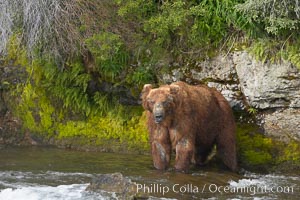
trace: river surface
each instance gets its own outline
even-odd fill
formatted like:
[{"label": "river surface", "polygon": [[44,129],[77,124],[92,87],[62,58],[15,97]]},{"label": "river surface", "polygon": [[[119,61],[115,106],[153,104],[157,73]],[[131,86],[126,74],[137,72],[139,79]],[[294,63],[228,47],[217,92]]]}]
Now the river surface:
[{"label": "river surface", "polygon": [[240,175],[214,168],[209,167],[198,169],[192,169],[190,173],[186,174],[180,173],[173,171],[160,172],[152,168],[152,162],[150,156],[144,155],[121,154],[111,153],[83,152],[42,147],[0,147],[0,200],[75,200],[112,199],[116,199],[115,194],[104,192],[100,194],[84,191],[94,177],[101,174],[120,172],[125,176],[137,183],[139,192],[144,192],[149,194],[152,199],[258,199],[299,199],[300,193],[300,176],[298,173],[284,174],[262,174],[249,172],[245,171]]}]

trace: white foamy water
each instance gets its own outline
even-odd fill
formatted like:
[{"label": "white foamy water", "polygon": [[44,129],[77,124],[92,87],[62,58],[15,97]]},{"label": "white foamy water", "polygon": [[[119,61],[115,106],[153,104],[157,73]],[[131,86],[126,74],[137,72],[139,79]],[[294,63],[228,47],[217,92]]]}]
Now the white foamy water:
[{"label": "white foamy water", "polygon": [[70,185],[62,185],[54,187],[48,186],[34,186],[14,188],[7,188],[3,190],[0,191],[0,200],[24,200],[25,197],[26,199],[27,200],[58,200],[62,199],[67,200],[92,199],[105,199],[105,197],[103,197],[98,194],[97,196],[94,194],[90,194],[84,191],[87,186],[87,184],[74,184]]},{"label": "white foamy water", "polygon": [[[46,171],[31,172],[13,171],[0,171],[0,200],[84,200],[109,200],[118,199],[114,193],[105,192],[97,193],[89,192],[85,190],[91,180],[96,174],[82,173]],[[272,175],[273,174],[263,175],[251,173],[245,173],[243,178],[234,181],[232,180],[227,182],[231,192],[221,191],[214,191],[204,199],[222,199],[263,200],[284,199],[284,198],[293,199],[299,194],[299,187],[300,177],[296,176]],[[193,197],[195,199],[203,199],[202,195],[200,193]],[[150,197],[150,199],[166,199],[161,197],[159,198]],[[220,186],[220,189],[225,189],[225,186]],[[164,184],[167,184],[168,180],[165,180]],[[142,177],[140,181],[143,181]]]},{"label": "white foamy water", "polygon": [[[298,195],[299,185],[300,178],[293,176],[284,176],[268,174],[269,175],[259,175],[251,173],[246,173],[244,178],[237,181],[229,181],[230,191],[240,195],[240,199],[244,199],[265,200],[281,199],[289,197],[295,199],[293,198]],[[250,195],[250,198],[245,198],[245,195]]]},{"label": "white foamy water", "polygon": [[272,187],[297,186],[296,182],[295,184],[291,183],[294,181],[299,183],[300,179],[299,177],[291,176],[284,176],[268,174],[266,175],[260,175],[252,173],[246,173],[245,176],[246,178],[238,180],[239,181],[229,181],[230,186],[233,187],[248,187],[252,186],[263,187],[272,188]]},{"label": "white foamy water", "polygon": [[[101,194],[97,193],[87,192],[85,190],[88,185],[88,181],[86,181],[86,178],[90,178],[93,176],[91,174],[79,173],[68,173],[56,172],[48,171],[44,173],[21,172],[13,171],[9,171],[7,172],[0,172],[0,200],[65,200],[80,200],[84,199],[89,200],[99,200],[114,199],[114,194],[110,193]],[[41,183],[37,183],[36,180],[43,182],[47,182],[51,185],[45,185]],[[63,184],[66,183],[75,182],[73,181],[78,182],[75,184]]]}]

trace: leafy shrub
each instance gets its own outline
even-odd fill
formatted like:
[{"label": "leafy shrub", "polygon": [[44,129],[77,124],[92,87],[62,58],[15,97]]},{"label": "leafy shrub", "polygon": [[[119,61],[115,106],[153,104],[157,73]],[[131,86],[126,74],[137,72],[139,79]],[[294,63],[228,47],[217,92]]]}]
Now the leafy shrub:
[{"label": "leafy shrub", "polygon": [[52,137],[58,139],[81,138],[82,144],[99,145],[110,142],[115,145],[123,146],[124,149],[135,149],[143,152],[149,148],[147,131],[145,125],[145,118],[140,107],[121,106],[115,99],[105,94],[98,92],[90,95],[87,91],[87,87],[90,80],[90,74],[86,73],[85,69],[80,60],[70,63],[66,63],[63,69],[56,66],[55,62],[39,59],[35,59],[30,62],[25,57],[17,55],[26,55],[26,51],[21,47],[16,36],[8,45],[11,49],[7,50],[12,54],[7,57],[13,59],[14,63],[26,68],[29,76],[27,81],[16,86],[14,94],[18,102],[14,111],[18,117],[22,119],[24,127],[33,133],[41,135],[47,138]]},{"label": "leafy shrub", "polygon": [[142,66],[138,67],[133,71],[127,75],[126,79],[127,83],[134,86],[135,85],[139,87],[141,89],[144,84],[154,82],[154,78],[153,80],[154,75],[153,68],[152,70],[151,66]]},{"label": "leafy shrub", "polygon": [[119,35],[107,32],[105,32],[94,35],[86,40],[86,45],[88,49],[92,54],[96,64],[100,73],[104,75],[104,80],[114,82],[116,77],[118,76],[125,67],[128,62],[129,56],[125,49],[124,45]]},{"label": "leafy shrub", "polygon": [[[208,51],[212,47],[218,47],[226,43],[226,38],[234,32],[233,27],[241,26],[245,20],[234,10],[234,5],[241,1],[235,0],[229,0],[223,1],[215,0],[193,1],[180,0],[172,1],[165,1],[157,3],[152,2],[152,4],[148,1],[144,0],[134,1],[120,1],[119,2],[121,6],[119,13],[123,16],[143,16],[142,21],[144,29],[150,36],[149,40],[155,41],[157,45],[162,46],[171,50],[176,54],[198,54]],[[143,3],[146,5],[144,9],[137,9],[141,8]]]},{"label": "leafy shrub", "polygon": [[298,0],[284,0],[280,1],[266,0],[246,0],[245,2],[236,6],[237,10],[244,13],[248,17],[248,21],[263,24],[265,30],[269,33],[277,35],[285,34],[289,34],[293,31],[299,29],[300,9],[300,5]]}]

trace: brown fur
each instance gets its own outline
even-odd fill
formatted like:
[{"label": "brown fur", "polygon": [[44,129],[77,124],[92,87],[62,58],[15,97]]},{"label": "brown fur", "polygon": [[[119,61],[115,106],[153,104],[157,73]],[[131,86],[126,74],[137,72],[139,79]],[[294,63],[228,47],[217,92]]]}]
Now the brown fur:
[{"label": "brown fur", "polygon": [[217,90],[203,86],[192,86],[182,82],[177,82],[170,85],[165,85],[155,89],[149,84],[145,85],[142,92],[142,105],[147,112],[148,126],[154,167],[158,169],[166,169],[169,164],[172,150],[176,151],[175,165],[175,169],[184,171],[188,169],[191,163],[201,165],[205,162],[215,143],[216,144],[218,153],[225,165],[235,172],[237,168],[236,154],[235,123],[231,108],[226,100]]}]

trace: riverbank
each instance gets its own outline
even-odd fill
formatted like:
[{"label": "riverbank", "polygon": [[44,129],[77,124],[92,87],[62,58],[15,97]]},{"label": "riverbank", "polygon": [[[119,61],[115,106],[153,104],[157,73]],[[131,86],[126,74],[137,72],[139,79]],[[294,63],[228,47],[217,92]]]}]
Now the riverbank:
[{"label": "riverbank", "polygon": [[[238,123],[237,138],[238,161],[239,169],[243,169],[254,172],[267,173],[286,173],[300,170],[299,155],[299,143],[293,140],[289,140],[289,143],[271,138],[263,135],[261,131],[257,125],[250,123]],[[139,155],[143,155],[150,159],[151,157],[149,148],[132,147],[125,142],[120,142],[120,140],[102,140],[101,142],[83,137],[73,137],[61,139],[55,138],[47,138],[27,132],[25,134],[19,133],[6,135],[6,141],[2,139],[0,145],[3,149],[7,147],[14,148],[35,146],[38,147],[49,147],[69,150],[83,152],[103,152],[120,154],[128,154],[128,156]],[[207,165],[208,168],[212,167],[213,168],[225,169],[221,161],[217,158],[213,152]],[[148,164],[152,167],[151,163]]]},{"label": "riverbank", "polygon": [[[149,154],[149,147],[145,116],[144,117],[141,105],[121,104],[119,99],[125,99],[129,96],[126,92],[122,94],[118,91],[110,96],[103,92],[114,91],[112,85],[98,91],[97,100],[92,103],[87,99],[80,110],[70,102],[67,106],[63,100],[69,101],[68,96],[58,97],[54,93],[48,92],[49,88],[42,80],[46,75],[42,68],[47,66],[42,63],[31,63],[21,56],[17,56],[13,61],[3,61],[0,67],[1,87],[0,94],[0,144],[4,145],[25,146],[35,145],[40,146],[49,145],[65,149],[84,151]],[[300,165],[299,119],[298,96],[300,81],[299,71],[289,65],[273,65],[269,63],[264,64],[257,61],[251,60],[251,66],[248,70],[258,71],[263,73],[257,77],[266,77],[271,69],[278,69],[265,82],[256,86],[252,84],[258,81],[256,77],[252,76],[253,82],[247,80],[245,70],[240,70],[249,64],[251,57],[244,52],[231,54],[227,57],[219,56],[191,67],[186,66],[168,69],[158,76],[161,84],[168,83],[172,81],[182,80],[193,84],[202,83],[218,89],[226,98],[236,113],[236,122],[238,123],[237,140],[239,165],[245,169],[261,171],[271,171],[298,170]],[[82,64],[74,66],[76,77],[82,73],[86,75]],[[75,79],[64,88],[58,87],[67,93],[72,90]],[[271,80],[282,83],[273,86]],[[86,85],[94,84],[94,80],[89,80]],[[285,101],[279,100],[284,95]],[[17,65],[23,60],[23,65]],[[79,93],[83,90],[75,90]],[[74,89],[80,86],[75,85]],[[66,76],[71,75],[66,72]],[[54,86],[59,83],[53,83]],[[192,74],[187,73],[189,70]]]}]

